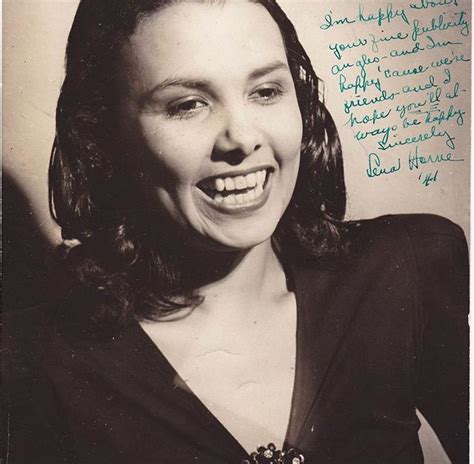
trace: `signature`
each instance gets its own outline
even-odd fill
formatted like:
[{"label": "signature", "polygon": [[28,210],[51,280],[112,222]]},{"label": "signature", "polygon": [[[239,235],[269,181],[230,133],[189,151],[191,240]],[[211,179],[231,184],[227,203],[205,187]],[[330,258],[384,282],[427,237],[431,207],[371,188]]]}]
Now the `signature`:
[{"label": "signature", "polygon": [[366,171],[368,178],[378,177],[382,175],[386,175],[393,174],[401,170],[401,161],[399,157],[397,161],[394,165],[388,167],[382,166],[382,162],[379,156],[375,153],[370,153],[368,157],[368,168]]},{"label": "signature", "polygon": [[408,165],[410,170],[419,169],[419,167],[428,164],[436,164],[450,162],[461,162],[465,159],[453,159],[453,155],[451,152],[447,153],[439,153],[433,154],[423,155],[419,153],[419,148],[417,145],[414,152],[410,151],[408,157]]}]

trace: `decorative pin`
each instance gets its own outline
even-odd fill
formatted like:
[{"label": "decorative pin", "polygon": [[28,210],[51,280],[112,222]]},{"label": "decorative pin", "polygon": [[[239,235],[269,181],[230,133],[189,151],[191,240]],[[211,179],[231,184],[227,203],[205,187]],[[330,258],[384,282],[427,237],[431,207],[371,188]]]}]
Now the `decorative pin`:
[{"label": "decorative pin", "polygon": [[303,464],[305,460],[303,455],[293,448],[285,451],[277,450],[275,445],[273,443],[269,443],[267,447],[263,446],[259,446],[256,452],[252,452],[249,459],[243,460],[241,464]]}]

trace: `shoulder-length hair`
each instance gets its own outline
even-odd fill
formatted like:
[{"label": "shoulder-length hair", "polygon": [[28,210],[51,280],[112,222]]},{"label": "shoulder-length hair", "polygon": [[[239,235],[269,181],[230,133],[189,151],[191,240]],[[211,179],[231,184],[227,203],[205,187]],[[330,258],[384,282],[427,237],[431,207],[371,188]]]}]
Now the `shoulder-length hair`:
[{"label": "shoulder-length hair", "polygon": [[[116,81],[119,53],[124,43],[133,33],[141,18],[177,0],[81,0],[69,36],[66,53],[66,72],[58,102],[56,116],[56,135],[52,151],[49,173],[50,206],[53,217],[60,226],[65,243],[76,243],[67,254],[67,260],[76,272],[83,286],[95,295],[94,319],[101,322],[124,323],[132,318],[145,319],[168,314],[181,308],[195,306],[202,300],[186,282],[183,271],[186,260],[175,234],[163,218],[158,217],[147,187],[148,174],[141,158],[126,152],[116,124]],[[274,0],[257,0],[267,10],[278,25],[282,35],[303,121],[303,134],[300,168],[295,190],[289,205],[275,232],[275,237],[286,260],[300,259],[306,256],[323,257],[337,252],[341,247],[340,226],[344,216],[346,200],[341,148],[336,127],[322,100],[321,85],[289,19]]]}]

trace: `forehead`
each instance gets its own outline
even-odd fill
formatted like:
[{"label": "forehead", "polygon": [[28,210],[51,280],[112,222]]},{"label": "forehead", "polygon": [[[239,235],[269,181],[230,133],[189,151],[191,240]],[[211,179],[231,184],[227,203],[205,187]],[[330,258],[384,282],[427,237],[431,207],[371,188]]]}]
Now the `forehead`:
[{"label": "forehead", "polygon": [[236,0],[216,3],[179,2],[149,15],[142,19],[138,25],[135,32],[124,46],[122,53],[128,72],[142,79],[151,74],[155,78],[184,73],[190,74],[197,73],[225,73],[226,77],[238,76],[268,63],[278,60],[286,62],[286,54],[281,34],[278,26],[264,7],[259,4]]}]

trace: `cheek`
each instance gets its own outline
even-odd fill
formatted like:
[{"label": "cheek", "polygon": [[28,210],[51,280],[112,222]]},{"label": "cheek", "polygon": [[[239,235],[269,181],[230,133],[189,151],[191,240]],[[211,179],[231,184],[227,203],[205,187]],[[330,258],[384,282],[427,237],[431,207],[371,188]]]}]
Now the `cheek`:
[{"label": "cheek", "polygon": [[169,128],[170,124],[162,123],[158,124],[149,122],[148,124],[142,123],[141,128],[142,138],[145,148],[146,154],[155,167],[157,186],[165,189],[169,191],[178,191],[183,187],[188,186],[194,182],[197,178],[202,162],[209,150],[207,141],[192,130],[183,131],[175,126]]},{"label": "cheek", "polygon": [[273,143],[275,147],[281,163],[299,161],[299,157],[302,140],[303,128],[301,115],[296,100],[293,103],[287,106],[270,118],[267,123],[272,135]]}]

